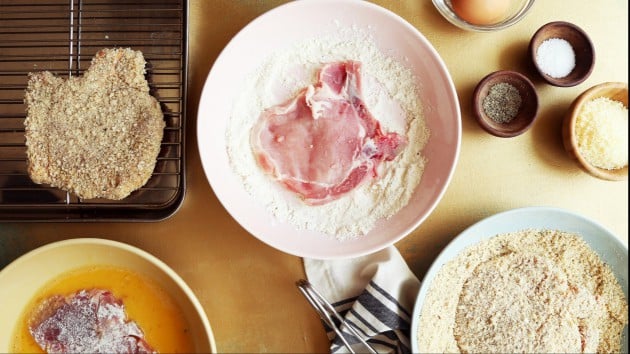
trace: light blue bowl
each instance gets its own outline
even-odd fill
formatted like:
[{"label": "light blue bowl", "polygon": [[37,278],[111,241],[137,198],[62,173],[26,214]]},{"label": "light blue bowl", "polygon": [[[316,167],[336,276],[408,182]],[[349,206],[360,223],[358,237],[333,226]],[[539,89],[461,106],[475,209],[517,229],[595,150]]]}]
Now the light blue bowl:
[{"label": "light blue bowl", "polygon": [[[456,257],[462,251],[470,246],[499,234],[521,231],[527,229],[539,229],[560,230],[580,235],[584,240],[612,270],[622,288],[627,302],[628,296],[628,248],[618,237],[596,222],[578,214],[562,209],[547,207],[527,207],[507,211],[494,215],[482,220],[471,226],[451,241],[432,264],[422,282],[418,296],[415,303],[412,320],[411,337],[412,352],[418,353],[418,329],[420,313],[428,290],[433,280],[443,265]],[[622,352],[628,353],[628,326],[625,326],[622,336]]]}]

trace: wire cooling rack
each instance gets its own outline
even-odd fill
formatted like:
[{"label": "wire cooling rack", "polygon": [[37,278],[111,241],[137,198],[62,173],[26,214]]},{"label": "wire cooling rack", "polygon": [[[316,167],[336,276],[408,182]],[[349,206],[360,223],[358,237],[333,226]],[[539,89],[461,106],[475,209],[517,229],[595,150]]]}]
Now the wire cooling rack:
[{"label": "wire cooling rack", "polygon": [[[154,221],[163,219],[175,213],[181,204],[185,191],[185,122],[187,55],[187,0],[34,0],[29,2],[18,0],[0,0],[0,221]],[[101,48],[126,47],[142,51],[147,62],[147,77],[152,95],[161,103],[166,126],[155,170],[147,184],[121,201],[99,199],[83,200],[67,192],[45,185],[34,184],[29,178],[26,167],[26,150],[24,132],[25,107],[23,100],[29,72],[47,70],[61,77],[80,76],[89,65],[94,54]]]}]

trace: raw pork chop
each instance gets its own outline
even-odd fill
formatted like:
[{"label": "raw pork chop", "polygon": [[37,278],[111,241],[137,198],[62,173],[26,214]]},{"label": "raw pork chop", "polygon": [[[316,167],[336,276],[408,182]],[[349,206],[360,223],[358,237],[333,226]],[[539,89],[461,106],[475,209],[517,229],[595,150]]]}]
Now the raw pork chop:
[{"label": "raw pork chop", "polygon": [[104,290],[83,290],[67,297],[54,296],[46,300],[38,309],[39,310],[31,320],[29,327],[31,334],[39,346],[48,353],[151,353],[155,352],[143,338],[143,333],[134,321],[127,321],[123,303],[116,299],[111,292]]},{"label": "raw pork chop", "polygon": [[406,143],[405,137],[395,133],[383,133],[378,122],[367,109],[363,101],[361,91],[361,63],[353,61],[326,64],[321,70],[318,82],[305,88],[297,97],[283,104],[266,109],[261,115],[251,132],[251,143],[256,159],[263,170],[285,185],[289,190],[298,194],[309,205],[319,205],[332,201],[351,191],[365,180],[377,177],[377,168],[382,161],[392,161]]}]

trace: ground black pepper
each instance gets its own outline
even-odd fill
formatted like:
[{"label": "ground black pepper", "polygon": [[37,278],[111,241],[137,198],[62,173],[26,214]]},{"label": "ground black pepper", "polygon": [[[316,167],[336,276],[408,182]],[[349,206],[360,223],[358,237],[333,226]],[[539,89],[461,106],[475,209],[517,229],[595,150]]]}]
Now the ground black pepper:
[{"label": "ground black pepper", "polygon": [[517,88],[510,84],[504,82],[493,85],[489,90],[488,94],[483,101],[483,109],[486,115],[494,121],[498,123],[507,123],[514,119],[518,113],[522,103],[522,99]]}]

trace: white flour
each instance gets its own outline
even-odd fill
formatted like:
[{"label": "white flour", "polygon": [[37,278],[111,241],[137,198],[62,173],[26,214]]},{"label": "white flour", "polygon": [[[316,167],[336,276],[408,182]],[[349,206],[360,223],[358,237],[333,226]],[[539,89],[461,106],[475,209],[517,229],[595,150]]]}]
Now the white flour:
[{"label": "white flour", "polygon": [[[411,71],[396,60],[381,52],[369,33],[356,27],[339,27],[338,32],[333,35],[322,36],[297,43],[267,58],[259,68],[247,76],[234,103],[226,134],[227,150],[232,168],[242,179],[247,191],[281,222],[287,222],[299,229],[313,230],[333,236],[340,240],[367,234],[379,219],[391,217],[408,203],[422,176],[426,160],[421,152],[430,134],[424,122],[416,80]],[[308,206],[262,171],[256,162],[250,144],[250,130],[264,109],[286,102],[305,87],[316,82],[317,73],[324,63],[353,59],[362,63],[364,101],[375,118],[379,120],[384,132],[396,132],[406,136],[408,144],[394,161],[381,163],[378,179],[367,181],[354,190],[339,199],[320,206]]]}]

